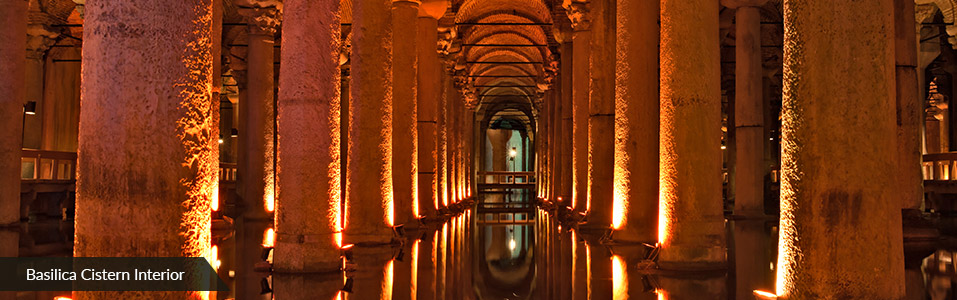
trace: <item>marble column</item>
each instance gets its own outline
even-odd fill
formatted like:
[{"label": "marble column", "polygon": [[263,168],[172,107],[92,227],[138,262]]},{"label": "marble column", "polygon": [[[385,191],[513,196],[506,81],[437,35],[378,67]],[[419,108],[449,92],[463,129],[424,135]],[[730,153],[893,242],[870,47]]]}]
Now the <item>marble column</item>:
[{"label": "marble column", "polygon": [[718,35],[718,2],[705,0],[663,0],[661,4],[660,93],[659,217],[660,221],[658,237],[661,249],[658,265],[665,269],[705,269],[724,268],[726,263],[725,236],[721,191],[721,126],[720,61]]},{"label": "marble column", "polygon": [[735,152],[734,165],[734,215],[744,217],[764,216],[764,188],[765,172],[764,149],[766,140],[764,119],[763,74],[761,40],[761,17],[760,8],[768,0],[722,0],[721,4],[735,10],[735,84],[734,107]]},{"label": "marble column", "polygon": [[6,129],[0,131],[0,225],[13,224],[19,222],[20,192],[21,148],[23,129],[22,124],[24,116],[25,92],[25,70],[24,49],[26,49],[27,2],[20,0],[9,0],[0,2],[0,23],[4,29],[0,33],[0,40],[4,41],[0,46],[0,95],[6,95],[0,98],[0,127]]},{"label": "marble column", "polygon": [[[212,60],[211,54],[212,0],[163,1],[147,0],[135,2],[97,1],[86,5],[82,71],[82,106],[79,142],[74,257],[199,257],[210,255],[210,207],[217,180],[213,147],[216,143],[211,110]],[[75,299],[144,297],[142,292],[74,292]],[[202,298],[206,292],[149,292],[150,298]],[[22,60],[22,48],[17,55]],[[116,63],[120,57],[125,63]]]},{"label": "marble column", "polygon": [[640,242],[653,242],[657,240],[658,215],[658,142],[659,138],[658,117],[659,108],[658,79],[658,1],[618,0],[616,16],[618,26],[617,37],[617,52],[615,102],[614,204],[612,224],[617,231],[614,236],[616,240]]},{"label": "marble column", "polygon": [[904,295],[904,266],[902,241],[901,202],[895,192],[901,185],[893,171],[898,157],[896,143],[894,42],[887,37],[894,35],[893,0],[867,1],[841,0],[824,2],[785,0],[783,14],[789,29],[785,33],[784,89],[782,119],[782,176],[777,288],[778,299],[901,299]]},{"label": "marble column", "polygon": [[448,62],[443,60],[438,82],[432,83],[440,85],[441,89],[436,102],[437,107],[436,112],[436,176],[437,178],[436,187],[438,203],[438,209],[443,210],[449,205],[448,189],[448,178],[447,174],[448,170],[447,142],[448,138],[447,123],[447,105],[449,94],[453,90],[451,77],[448,73]]},{"label": "marble column", "polygon": [[240,103],[242,127],[239,131],[244,137],[241,141],[240,150],[244,152],[238,164],[238,173],[245,217],[256,219],[268,219],[275,208],[275,145],[274,141],[275,101],[274,51],[275,35],[279,25],[280,12],[276,7],[266,1],[250,0],[250,7],[239,10],[249,23],[248,44],[246,59],[247,70],[246,79],[245,103]]},{"label": "marble column", "polygon": [[562,139],[558,141],[562,149],[561,162],[560,167],[562,171],[560,194],[563,198],[562,205],[571,206],[573,185],[572,175],[573,159],[573,117],[574,109],[572,100],[573,98],[573,72],[572,68],[573,60],[573,44],[572,42],[573,34],[569,27],[567,30],[563,30],[561,34],[561,59],[559,73],[560,71],[560,100],[562,108],[561,119],[561,129],[564,134]]},{"label": "marble column", "polygon": [[399,0],[392,3],[393,53],[393,69],[400,71],[393,73],[393,107],[392,115],[393,181],[395,208],[395,224],[417,225],[416,219],[417,213],[413,204],[417,197],[417,122],[416,77],[417,71],[416,38],[416,23],[420,0]]},{"label": "marble column", "polygon": [[896,174],[897,190],[900,194],[903,209],[908,210],[912,213],[919,213],[923,199],[921,163],[921,128],[923,101],[919,98],[920,92],[917,70],[918,60],[915,25],[915,1],[895,0],[893,9],[895,20],[895,37],[894,41],[896,68],[896,97],[898,149],[898,164]]},{"label": "marble column", "polygon": [[588,162],[588,133],[590,68],[589,61],[591,49],[590,41],[591,37],[591,24],[587,2],[571,1],[565,8],[571,22],[573,30],[572,86],[572,108],[573,112],[572,147],[572,207],[577,211],[585,212],[588,208],[587,196],[588,192],[587,178]]},{"label": "marble column", "polygon": [[346,218],[346,240],[350,243],[389,243],[392,237],[390,226],[394,226],[394,215],[392,171],[392,33],[391,0],[354,1],[353,8],[351,70],[351,94],[349,108],[350,131],[349,136],[350,147],[348,155],[348,182]]},{"label": "marble column", "polygon": [[416,77],[417,93],[417,111],[418,169],[418,198],[419,216],[427,218],[435,217],[439,202],[437,167],[437,119],[438,99],[441,94],[441,87],[439,83],[441,76],[441,67],[436,49],[438,36],[437,21],[444,13],[446,9],[443,2],[439,5],[433,1],[421,4],[417,21],[416,44],[416,50],[418,69]]},{"label": "marble column", "polygon": [[339,60],[340,38],[339,1],[286,0],[284,8],[281,60],[284,66],[280,70],[278,104],[278,130],[284,133],[278,136],[278,195],[276,221],[276,242],[273,268],[277,272],[304,272],[337,271],[340,266],[337,233],[341,232],[340,137],[340,77]]},{"label": "marble column", "polygon": [[[55,150],[56,99],[46,96],[45,89],[58,88],[53,86],[47,86],[47,72],[54,66],[46,64],[48,50],[54,45],[59,34],[47,24],[55,22],[52,17],[41,11],[39,7],[31,7],[29,13],[31,23],[27,25],[27,80],[26,84],[27,88],[26,98],[30,101],[37,101],[40,117],[39,136],[39,150]],[[44,174],[52,171],[52,166],[41,166],[39,171]]]},{"label": "marble column", "polygon": [[561,141],[563,140],[562,121],[562,107],[560,91],[560,84],[552,87],[550,100],[553,104],[552,119],[552,135],[549,137],[551,149],[551,162],[550,166],[551,180],[551,194],[549,200],[553,203],[558,204],[558,198],[561,197],[562,180],[562,170],[560,167],[563,159]]},{"label": "marble column", "polygon": [[614,199],[615,140],[616,82],[616,47],[609,46],[616,44],[615,4],[609,1],[592,1],[591,5],[592,25],[589,64],[592,69],[590,73],[588,119],[588,199],[590,206],[588,217],[589,227],[606,229],[612,226]]}]

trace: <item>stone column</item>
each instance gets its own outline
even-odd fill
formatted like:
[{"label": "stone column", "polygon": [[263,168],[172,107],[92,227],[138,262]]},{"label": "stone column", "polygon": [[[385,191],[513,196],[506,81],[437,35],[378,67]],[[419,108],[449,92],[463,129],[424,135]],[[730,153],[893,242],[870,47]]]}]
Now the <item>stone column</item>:
[{"label": "stone column", "polygon": [[[38,2],[34,2],[29,11],[30,22],[27,26],[27,56],[28,61],[27,68],[27,92],[26,96],[28,101],[37,101],[40,115],[39,150],[55,150],[56,98],[46,97],[45,90],[58,87],[46,87],[46,77],[47,69],[52,67],[45,64],[48,51],[55,43],[59,33],[55,32],[49,25],[56,21],[50,16],[40,10]],[[42,173],[52,172],[52,169],[40,169]]]},{"label": "stone column", "polygon": [[[436,102],[437,107],[436,112],[436,175],[437,179],[436,186],[438,205],[439,210],[445,209],[449,203],[448,190],[448,179],[447,174],[448,170],[447,159],[447,112],[448,110],[447,105],[449,93],[452,93],[452,82],[451,77],[447,72],[447,67],[443,65],[440,70],[439,80],[430,84],[435,84],[440,85],[441,89]],[[448,64],[444,60],[442,64]]]},{"label": "stone column", "polygon": [[436,46],[438,42],[438,20],[445,12],[445,2],[428,1],[419,6],[419,13],[416,25],[416,56],[418,60],[418,71],[416,75],[416,84],[417,88],[416,101],[418,144],[418,165],[419,215],[426,218],[435,217],[436,210],[439,206],[438,178],[436,175],[438,154],[436,144],[438,103],[442,88],[439,82],[442,70]]},{"label": "stone column", "polygon": [[392,5],[393,51],[393,69],[400,72],[393,72],[393,117],[392,121],[393,175],[395,210],[396,217],[395,224],[417,225],[416,219],[417,215],[413,203],[417,197],[416,188],[418,184],[417,163],[417,138],[416,77],[417,71],[416,38],[416,23],[420,0],[394,0]]},{"label": "stone column", "polygon": [[346,238],[349,243],[386,243],[391,241],[391,228],[394,224],[394,214],[392,172],[392,35],[391,0],[354,1],[353,6],[351,72],[350,122],[348,166],[348,182],[346,222]]},{"label": "stone column", "polygon": [[278,207],[276,217],[277,238],[275,248],[274,270],[278,272],[304,272],[337,271],[340,265],[336,233],[341,232],[340,153],[340,77],[339,60],[340,38],[339,1],[286,0],[284,4],[285,13],[283,27],[278,107],[278,131],[283,132],[278,139]]},{"label": "stone column", "polygon": [[723,268],[726,261],[724,224],[721,193],[721,113],[718,26],[718,2],[705,0],[663,0],[661,4],[660,89],[660,136],[659,241],[661,249],[659,264],[664,269],[700,269]]},{"label": "stone column", "polygon": [[417,106],[418,174],[418,199],[419,215],[427,218],[434,217],[439,203],[436,172],[437,148],[436,144],[438,99],[442,87],[438,83],[441,76],[441,67],[436,49],[437,41],[437,21],[445,12],[445,4],[438,5],[434,2],[427,2],[420,6],[417,23],[416,42],[416,53],[418,61],[418,71],[416,76],[417,94]]},{"label": "stone column", "polygon": [[921,138],[922,104],[917,76],[917,50],[915,24],[915,1],[895,0],[893,9],[895,20],[895,32],[896,92],[897,125],[899,165],[894,173],[898,175],[897,182],[897,190],[900,194],[904,209],[913,214],[919,214],[923,198],[921,164]]},{"label": "stone column", "polygon": [[588,146],[588,197],[590,204],[588,223],[589,227],[606,229],[612,225],[614,196],[615,136],[615,132],[616,48],[609,45],[616,45],[615,5],[609,1],[593,1],[591,5],[591,13],[593,17],[589,64],[591,68],[589,89]]},{"label": "stone column", "polygon": [[562,173],[560,168],[562,155],[561,150],[562,132],[561,119],[562,107],[560,101],[559,87],[553,87],[550,91],[549,101],[552,103],[551,122],[551,136],[548,137],[551,150],[549,170],[551,177],[549,201],[553,203],[557,204],[557,198],[561,196],[560,188],[562,184],[561,181]]},{"label": "stone column", "polygon": [[568,30],[563,30],[561,34],[561,62],[559,66],[560,76],[560,98],[562,109],[561,129],[564,133],[562,140],[557,141],[562,148],[561,162],[560,167],[562,170],[560,193],[563,198],[563,205],[571,206],[573,201],[572,197],[573,183],[572,177],[573,155],[573,114],[574,110],[573,103],[573,72],[572,68],[573,60],[573,44],[572,42],[573,34],[569,27]]},{"label": "stone column", "polygon": [[584,211],[588,210],[587,203],[588,137],[589,94],[590,74],[589,60],[591,48],[590,44],[591,34],[590,28],[591,24],[587,2],[573,1],[564,7],[572,23],[573,32],[572,85],[572,108],[573,112],[572,149],[572,183],[573,187],[572,194],[572,207],[577,211]]},{"label": "stone column", "polygon": [[782,118],[782,165],[781,210],[777,281],[777,293],[781,299],[825,299],[844,298],[867,299],[901,299],[904,295],[904,268],[902,240],[901,202],[896,191],[901,185],[893,171],[898,157],[895,134],[895,87],[894,42],[887,37],[894,35],[893,0],[867,1],[840,0],[825,2],[785,0],[784,19],[790,29],[785,32],[784,92]]},{"label": "stone column", "polygon": [[658,213],[658,142],[659,138],[658,117],[659,108],[658,79],[658,1],[618,0],[616,17],[619,28],[617,32],[617,52],[615,102],[614,206],[612,224],[617,231],[614,236],[616,240],[650,242],[657,241]]},{"label": "stone column", "polygon": [[[211,110],[212,60],[211,54],[212,0],[163,1],[146,0],[135,2],[100,1],[87,3],[83,46],[81,131],[79,137],[78,170],[74,257],[198,257],[210,255],[210,207],[217,179],[212,146],[217,144]],[[122,299],[144,294],[135,292],[74,292],[75,299]],[[150,292],[151,298],[202,298],[205,292]],[[22,47],[16,55],[22,61]],[[117,58],[123,58],[125,63],[117,64]]]},{"label": "stone column", "polygon": [[27,2],[19,0],[0,1],[0,29],[0,40],[5,41],[0,44],[0,95],[6,95],[0,98],[0,127],[6,129],[0,131],[0,225],[14,224],[19,221],[20,193],[21,147],[23,130],[22,125],[24,115],[23,106],[25,102],[25,69],[24,50],[26,46],[27,10]]},{"label": "stone column", "polygon": [[273,4],[258,0],[249,0],[247,8],[240,9],[240,13],[244,16],[249,24],[248,45],[246,60],[247,67],[245,103],[240,103],[241,116],[244,120],[240,133],[246,137],[241,140],[240,150],[244,152],[238,164],[238,175],[241,180],[240,188],[246,217],[256,219],[267,219],[269,214],[275,209],[274,130],[275,112],[274,37],[279,26],[280,11]]},{"label": "stone column", "polygon": [[766,168],[764,163],[765,131],[764,119],[763,76],[761,41],[761,17],[760,8],[768,0],[722,0],[721,4],[735,10],[735,84],[734,107],[735,152],[734,165],[734,215],[744,217],[764,216],[764,181]]}]

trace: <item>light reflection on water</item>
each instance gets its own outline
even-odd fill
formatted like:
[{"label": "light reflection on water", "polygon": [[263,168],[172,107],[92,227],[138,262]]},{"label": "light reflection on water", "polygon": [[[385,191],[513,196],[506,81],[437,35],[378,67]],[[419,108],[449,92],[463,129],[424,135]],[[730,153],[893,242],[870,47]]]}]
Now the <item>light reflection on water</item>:
[{"label": "light reflection on water", "polygon": [[[607,245],[601,243],[601,237],[560,227],[553,215],[532,208],[521,213],[480,213],[480,209],[474,208],[441,224],[406,232],[404,243],[391,247],[355,247],[351,265],[355,270],[325,274],[270,274],[254,269],[255,264],[262,261],[262,234],[269,222],[236,220],[237,231],[214,235],[222,263],[220,275],[232,290],[215,295],[220,299],[573,299],[754,299],[753,290],[773,290],[777,243],[776,221],[729,221],[729,271],[698,273],[671,273],[640,270],[639,265],[647,249],[639,245]],[[946,242],[923,250],[908,249],[906,263],[907,299],[955,299],[957,268],[954,243]],[[14,230],[0,231],[0,254],[7,256],[70,256],[72,244],[72,220],[39,220]],[[63,293],[18,292],[16,299],[50,299]]]}]

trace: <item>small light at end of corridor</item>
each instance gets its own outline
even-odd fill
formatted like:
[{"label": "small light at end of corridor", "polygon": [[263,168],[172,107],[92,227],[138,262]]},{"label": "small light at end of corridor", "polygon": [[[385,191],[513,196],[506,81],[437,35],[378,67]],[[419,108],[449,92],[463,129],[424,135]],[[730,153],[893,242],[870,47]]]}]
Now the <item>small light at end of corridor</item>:
[{"label": "small light at end of corridor", "polygon": [[514,239],[510,239],[509,244],[509,249],[513,252],[516,247],[516,243]]}]

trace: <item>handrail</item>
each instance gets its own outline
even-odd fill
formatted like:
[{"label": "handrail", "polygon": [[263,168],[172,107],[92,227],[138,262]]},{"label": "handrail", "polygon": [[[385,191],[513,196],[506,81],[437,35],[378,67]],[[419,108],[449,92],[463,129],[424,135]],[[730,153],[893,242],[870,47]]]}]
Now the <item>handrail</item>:
[{"label": "handrail", "polygon": [[957,152],[946,152],[942,153],[932,153],[923,155],[922,167],[923,179],[926,180],[935,180],[942,181],[957,180]]},{"label": "handrail", "polygon": [[21,160],[21,180],[59,180],[70,181],[75,180],[75,174],[76,160],[77,156],[75,152],[48,151],[40,150],[22,149]]},{"label": "handrail", "polygon": [[499,171],[483,171],[478,173],[479,183],[484,184],[530,184],[535,182],[535,172],[521,172]]},{"label": "handrail", "polygon": [[[47,180],[72,181],[76,179],[76,169],[77,153],[73,152],[51,151],[26,149],[22,149],[21,162],[21,180],[26,181]],[[219,178],[221,182],[235,182],[237,174],[237,163],[230,163],[220,162],[219,167]]]}]

